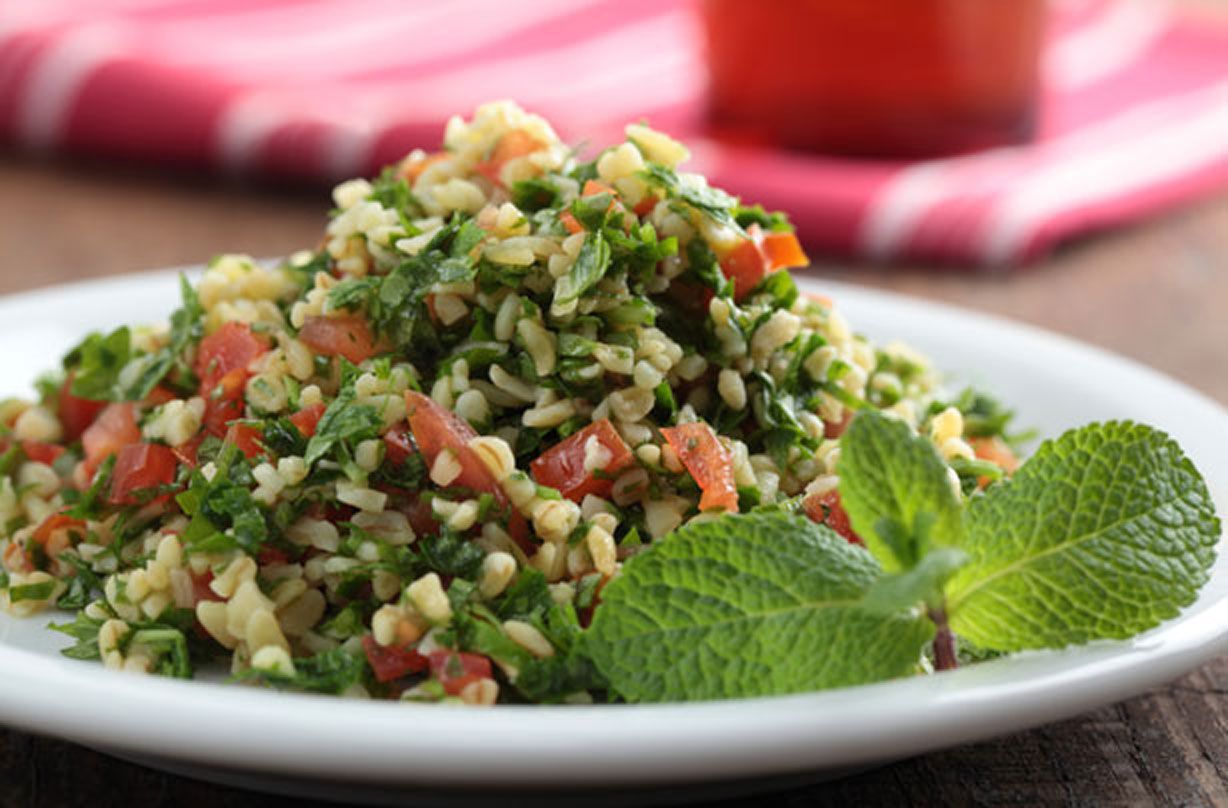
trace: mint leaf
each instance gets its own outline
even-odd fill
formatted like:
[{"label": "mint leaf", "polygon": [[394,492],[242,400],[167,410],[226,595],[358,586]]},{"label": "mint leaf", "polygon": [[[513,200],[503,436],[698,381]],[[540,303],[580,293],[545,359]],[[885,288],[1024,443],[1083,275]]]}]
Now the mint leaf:
[{"label": "mint leaf", "polygon": [[862,602],[862,607],[879,614],[893,614],[915,606],[919,603],[936,604],[941,601],[943,585],[956,571],[968,562],[968,556],[960,550],[952,548],[939,548],[929,552],[911,569],[902,573],[882,576],[867,592]]},{"label": "mint leaf", "polygon": [[855,530],[888,573],[910,568],[924,556],[930,545],[958,546],[962,536],[962,504],[949,483],[946,465],[928,440],[914,434],[907,424],[872,410],[862,410],[853,420],[841,439],[840,484],[841,502]]},{"label": "mint leaf", "polygon": [[914,613],[873,614],[859,604],[881,573],[874,559],[827,528],[795,515],[774,511],[728,516],[683,528],[627,562],[622,574],[602,589],[602,602],[581,645],[615,693],[632,702],[744,697],[815,690],[882,680],[912,672],[934,627]]},{"label": "mint leaf", "polygon": [[1205,482],[1174,440],[1158,430],[1127,421],[1084,426],[1046,443],[1012,477],[971,500],[966,519],[967,535],[963,546],[973,561],[953,577],[946,591],[954,631],[981,647],[1001,651],[1063,646],[1101,638],[1125,639],[1176,615],[1180,608],[1191,603],[1207,578],[1221,530]]}]

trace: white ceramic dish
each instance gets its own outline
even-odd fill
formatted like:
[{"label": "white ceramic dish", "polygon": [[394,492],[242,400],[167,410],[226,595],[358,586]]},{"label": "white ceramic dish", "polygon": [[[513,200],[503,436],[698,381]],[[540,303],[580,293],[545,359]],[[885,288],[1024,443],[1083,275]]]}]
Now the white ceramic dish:
[{"label": "white ceramic dish", "polygon": [[[1100,644],[1058,652],[1023,654],[945,674],[836,691],[757,700],[641,706],[455,708],[351,701],[119,674],[59,657],[60,636],[43,630],[44,619],[0,618],[0,723],[47,733],[200,776],[318,796],[436,801],[501,793],[565,795],[583,790],[588,801],[642,795],[645,788],[666,799],[697,798],[699,784],[727,795],[778,778],[816,778],[1071,716],[1171,679],[1228,648],[1228,564],[1222,557],[1198,602],[1177,619],[1130,642]],[[807,281],[804,286],[834,296],[855,326],[879,340],[899,337],[932,355],[957,383],[976,382],[1017,405],[1022,421],[1049,435],[1093,419],[1132,418],[1165,428],[1179,440],[1205,474],[1223,515],[1228,497],[1228,412],[1207,398],[1149,369],[1049,333],[978,314],[855,287]],[[0,395],[28,393],[30,381],[89,330],[163,318],[177,303],[176,275],[166,271],[44,290],[0,300]]]}]

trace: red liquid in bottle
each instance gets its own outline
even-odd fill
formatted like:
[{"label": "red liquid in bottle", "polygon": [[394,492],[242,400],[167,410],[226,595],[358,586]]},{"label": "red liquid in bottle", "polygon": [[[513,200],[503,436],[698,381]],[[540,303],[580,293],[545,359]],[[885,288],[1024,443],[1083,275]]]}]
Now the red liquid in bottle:
[{"label": "red liquid in bottle", "polygon": [[710,116],[715,129],[735,137],[833,153],[905,157],[950,153],[1026,141],[1034,131],[1039,81],[1038,64],[1046,10],[1044,0],[706,0],[704,7],[711,75]]}]

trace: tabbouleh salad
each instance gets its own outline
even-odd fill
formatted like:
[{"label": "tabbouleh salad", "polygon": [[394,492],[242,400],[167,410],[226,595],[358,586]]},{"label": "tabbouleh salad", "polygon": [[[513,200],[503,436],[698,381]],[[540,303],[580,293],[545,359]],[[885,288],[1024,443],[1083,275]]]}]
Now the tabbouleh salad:
[{"label": "tabbouleh salad", "polygon": [[966,497],[1016,469],[1016,457],[1002,434],[1010,414],[982,394],[944,399],[928,360],[901,344],[875,345],[852,330],[831,299],[801,295],[786,269],[808,263],[786,217],[742,202],[680,168],[689,152],[671,137],[640,124],[626,126],[626,140],[583,162],[541,118],[500,102],[447,124],[442,151],[414,152],[372,180],[352,179],[333,189],[335,208],[320,246],[269,266],[235,254],[214,259],[196,285],[182,281],[182,304],[166,326],[92,334],[64,358],[62,372],[41,379],[39,401],[0,403],[0,601],[14,615],[54,608],[76,610],[76,620],[56,627],[75,640],[65,653],[116,669],[190,678],[198,666],[225,659],[234,679],[290,689],[419,701],[580,703],[617,698],[591,659],[575,650],[624,563],[680,529],[758,509],[800,513],[860,545],[840,500],[840,436],[858,411],[882,411],[932,443],[955,498]]}]

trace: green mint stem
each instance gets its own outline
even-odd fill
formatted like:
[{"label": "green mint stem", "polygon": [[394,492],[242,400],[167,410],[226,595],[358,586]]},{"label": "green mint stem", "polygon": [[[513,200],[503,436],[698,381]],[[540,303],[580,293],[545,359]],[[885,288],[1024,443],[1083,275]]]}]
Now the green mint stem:
[{"label": "green mint stem", "polygon": [[955,648],[954,638],[948,624],[946,613],[944,607],[930,608],[928,613],[936,629],[933,644],[935,669],[939,671],[956,669],[958,665]]}]

